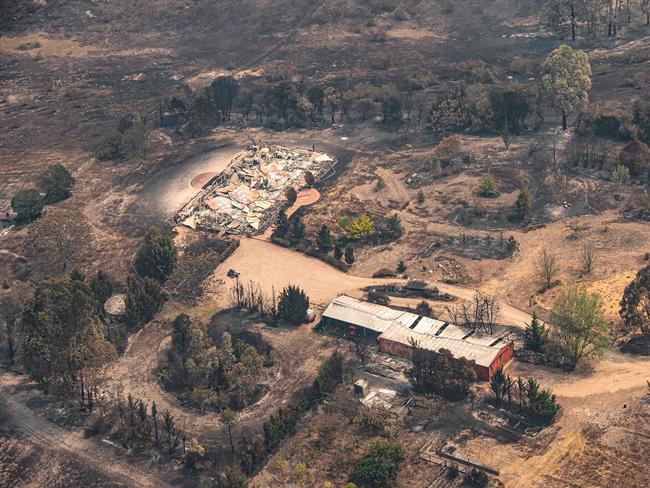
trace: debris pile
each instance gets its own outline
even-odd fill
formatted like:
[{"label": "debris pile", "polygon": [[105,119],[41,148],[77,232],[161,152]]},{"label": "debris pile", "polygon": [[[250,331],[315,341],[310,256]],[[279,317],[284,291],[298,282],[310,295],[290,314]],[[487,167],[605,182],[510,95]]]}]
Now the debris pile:
[{"label": "debris pile", "polygon": [[334,160],[326,154],[300,149],[292,149],[280,146],[262,147],[252,146],[233,159],[225,170],[212,178],[205,184],[202,191],[183,207],[176,217],[176,222],[194,229],[199,228],[216,232],[245,235],[250,235],[262,232],[272,224],[281,206],[286,199],[285,192],[288,187],[294,187],[297,191],[306,186],[304,175],[309,171],[316,181],[325,178],[334,172]]}]

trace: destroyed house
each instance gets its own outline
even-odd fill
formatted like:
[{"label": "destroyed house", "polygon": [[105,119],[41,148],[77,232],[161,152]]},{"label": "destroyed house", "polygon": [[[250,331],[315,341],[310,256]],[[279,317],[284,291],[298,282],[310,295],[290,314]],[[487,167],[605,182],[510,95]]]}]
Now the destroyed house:
[{"label": "destroyed house", "polygon": [[420,347],[436,352],[442,349],[447,349],[456,357],[475,361],[477,377],[482,380],[489,380],[499,367],[508,363],[514,354],[514,343],[507,338],[507,333],[487,334],[431,318],[342,295],[332,301],[322,315],[321,324],[326,327],[337,327],[352,336],[360,334],[367,338],[376,339],[382,352],[409,359],[411,355],[413,340],[417,341]]},{"label": "destroyed house", "polygon": [[238,155],[231,161],[226,169],[209,180],[198,194],[189,201],[175,216],[175,222],[194,229],[201,229],[221,233],[245,235],[253,235],[261,233],[274,223],[277,214],[286,201],[285,192],[290,187],[298,191],[307,186],[305,176],[308,171],[316,181],[333,174],[335,161],[327,155],[308,150],[278,146],[260,147],[253,146]]}]

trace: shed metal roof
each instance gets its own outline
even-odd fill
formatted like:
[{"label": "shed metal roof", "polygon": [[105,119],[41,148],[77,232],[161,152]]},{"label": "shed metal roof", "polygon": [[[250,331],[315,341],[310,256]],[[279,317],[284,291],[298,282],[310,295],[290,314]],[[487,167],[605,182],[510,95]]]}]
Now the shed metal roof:
[{"label": "shed metal roof", "polygon": [[441,349],[448,349],[454,356],[473,360],[480,366],[489,367],[497,357],[501,349],[508,343],[503,334],[489,335],[438,320],[368,302],[347,296],[341,295],[333,300],[324,312],[323,317],[329,318],[356,325],[380,333],[379,340],[387,340],[409,345],[411,339],[418,341],[420,347],[437,352]]},{"label": "shed metal roof", "polygon": [[325,317],[360,326],[373,331],[381,333],[397,323],[406,328],[410,327],[419,316],[412,313],[397,310],[377,304],[356,299],[345,295],[342,295],[331,301],[322,316]]}]

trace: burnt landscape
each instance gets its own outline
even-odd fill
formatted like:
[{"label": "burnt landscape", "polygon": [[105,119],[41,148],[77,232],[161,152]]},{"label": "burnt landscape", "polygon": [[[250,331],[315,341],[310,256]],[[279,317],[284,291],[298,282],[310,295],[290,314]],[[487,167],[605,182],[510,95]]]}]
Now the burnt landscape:
[{"label": "burnt landscape", "polygon": [[650,267],[650,3],[643,0],[361,0],[158,0],[0,0],[0,487],[149,487],[259,488],[650,487]]}]

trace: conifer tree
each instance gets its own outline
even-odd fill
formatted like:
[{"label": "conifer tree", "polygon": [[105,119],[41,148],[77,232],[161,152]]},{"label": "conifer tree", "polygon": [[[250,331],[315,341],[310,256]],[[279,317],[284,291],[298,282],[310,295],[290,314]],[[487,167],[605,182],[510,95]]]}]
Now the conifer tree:
[{"label": "conifer tree", "polygon": [[531,323],[526,325],[524,335],[525,339],[524,346],[527,349],[537,352],[542,352],[547,339],[548,334],[545,326],[538,318],[536,312],[533,312]]},{"label": "conifer tree", "polygon": [[319,250],[323,253],[327,254],[332,248],[334,244],[333,238],[328,226],[324,224],[319,231],[317,237],[317,243]]}]

